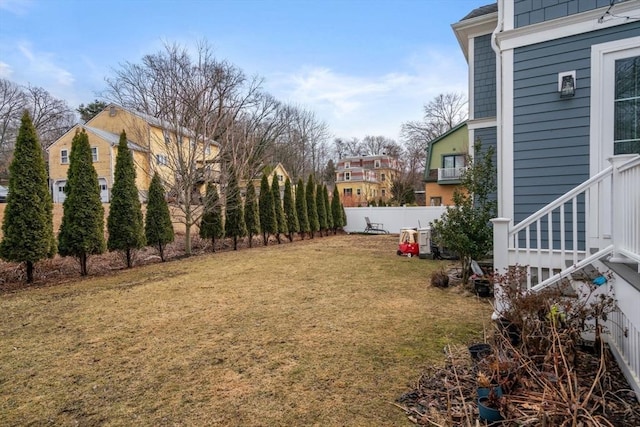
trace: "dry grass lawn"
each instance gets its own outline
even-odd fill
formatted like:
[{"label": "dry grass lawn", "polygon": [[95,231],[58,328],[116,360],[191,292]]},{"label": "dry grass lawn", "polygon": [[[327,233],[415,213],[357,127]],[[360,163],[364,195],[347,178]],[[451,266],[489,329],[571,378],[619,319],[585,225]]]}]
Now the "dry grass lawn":
[{"label": "dry grass lawn", "polygon": [[395,256],[396,236],[339,236],[233,252],[226,252],[135,268],[108,276],[0,295],[0,425],[51,425],[312,426],[377,426],[410,425],[404,413],[390,403],[412,386],[425,366],[442,363],[442,349],[448,343],[467,343],[479,337],[491,311],[489,305],[452,289],[444,290],[429,287],[429,273],[440,265],[436,262]]}]

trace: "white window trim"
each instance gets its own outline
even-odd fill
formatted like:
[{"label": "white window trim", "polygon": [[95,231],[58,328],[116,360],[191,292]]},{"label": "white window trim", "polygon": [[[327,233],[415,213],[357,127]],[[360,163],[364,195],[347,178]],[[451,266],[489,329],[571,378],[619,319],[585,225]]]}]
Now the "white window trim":
[{"label": "white window trim", "polygon": [[344,172],[344,180],[346,181],[350,181],[351,179],[351,173],[349,172]]},{"label": "white window trim", "polygon": [[344,164],[344,168],[347,169],[351,168],[350,167],[350,162],[345,162]]},{"label": "white window trim", "polygon": [[615,60],[621,59],[640,55],[640,38],[639,36],[591,46],[591,105],[590,128],[590,177],[609,166],[608,160],[613,154],[613,125],[614,111],[613,107],[614,95]]},{"label": "white window trim", "polygon": [[[640,37],[633,37],[595,45],[591,46],[591,82],[590,95],[591,99],[590,122],[590,163],[589,172],[591,177],[610,165],[609,160],[613,155],[613,131],[615,79],[615,61],[621,59],[640,55]],[[610,193],[602,192],[602,200],[599,199],[598,191],[590,192],[590,206],[599,206],[599,213],[589,216],[589,235],[590,247],[602,247],[610,237],[611,231],[607,225],[611,223],[607,219],[611,214],[609,207],[611,206]]]},{"label": "white window trim", "polygon": [[[60,163],[63,164],[69,164],[69,150],[67,149],[61,149],[60,152]],[[64,157],[63,154],[63,153],[65,153]],[[66,161],[64,160],[66,157]]]},{"label": "white window trim", "polygon": [[[94,163],[99,161],[99,150],[97,146],[92,146],[91,148],[92,158],[92,162],[94,162]],[[95,156],[94,153],[94,149],[95,151]]]},{"label": "white window trim", "polygon": [[[599,24],[598,20],[608,8],[604,7],[589,11],[526,26],[510,30],[505,26],[505,30],[497,35],[498,42],[503,50],[526,46],[542,42],[558,39],[625,24],[629,22],[625,19],[610,17]],[[614,12],[616,16],[638,16],[640,9],[638,2],[631,1],[616,4]]]}]

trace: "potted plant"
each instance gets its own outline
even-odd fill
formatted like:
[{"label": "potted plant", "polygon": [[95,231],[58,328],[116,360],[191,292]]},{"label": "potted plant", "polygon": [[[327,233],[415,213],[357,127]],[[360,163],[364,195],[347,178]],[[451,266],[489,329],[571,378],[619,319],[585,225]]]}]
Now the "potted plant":
[{"label": "potted plant", "polygon": [[478,398],[487,397],[493,392],[497,397],[502,397],[503,394],[501,386],[492,381],[491,378],[484,373],[479,371],[477,378],[477,392]]},{"label": "potted plant", "polygon": [[481,419],[491,423],[504,420],[504,417],[502,413],[506,407],[505,396],[499,396],[492,388],[488,395],[483,397],[478,397],[478,407],[479,415]]}]

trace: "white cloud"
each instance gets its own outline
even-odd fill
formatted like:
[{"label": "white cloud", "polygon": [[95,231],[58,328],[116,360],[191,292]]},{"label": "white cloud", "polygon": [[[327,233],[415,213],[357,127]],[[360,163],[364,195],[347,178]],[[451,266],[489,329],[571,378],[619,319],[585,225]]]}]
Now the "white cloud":
[{"label": "white cloud", "polygon": [[398,139],[401,123],[411,120],[420,120],[422,113],[422,106],[440,93],[453,92],[467,92],[467,67],[460,54],[458,59],[437,50],[428,51],[416,53],[404,63],[398,64],[395,70],[386,74],[369,76],[347,74],[325,67],[306,67],[291,73],[278,75],[267,80],[267,87],[280,99],[298,103],[315,112],[319,118],[326,121],[336,136],[361,138],[366,135],[382,135]]},{"label": "white cloud", "polygon": [[6,63],[0,61],[0,78],[9,79],[11,79],[11,76],[13,72],[10,65]]},{"label": "white cloud", "polygon": [[0,9],[5,10],[16,15],[23,15],[27,13],[31,7],[32,4],[32,0],[0,0]]},{"label": "white cloud", "polygon": [[34,52],[28,42],[23,42],[18,44],[18,48],[29,64],[29,75],[34,77],[38,80],[43,78],[56,86],[68,87],[72,85],[75,79],[71,73],[54,62],[55,58],[53,54],[45,52]]}]

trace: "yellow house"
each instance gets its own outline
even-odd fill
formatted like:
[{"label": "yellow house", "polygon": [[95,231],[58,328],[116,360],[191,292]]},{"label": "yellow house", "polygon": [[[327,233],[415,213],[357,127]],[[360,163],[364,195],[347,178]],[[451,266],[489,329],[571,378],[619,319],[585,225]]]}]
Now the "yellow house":
[{"label": "yellow house", "polygon": [[393,196],[391,189],[394,180],[401,170],[401,164],[399,160],[393,157],[385,155],[375,155],[373,156],[364,156],[348,157],[340,159],[336,167],[336,185],[340,195],[341,201],[345,207],[366,206],[371,201],[381,201],[388,202]]},{"label": "yellow house", "polygon": [[467,156],[469,147],[469,140],[466,122],[463,122],[430,142],[427,152],[427,159],[424,179],[426,204],[432,206],[453,205],[453,193],[460,183],[460,178],[466,167]]},{"label": "yellow house", "polygon": [[[279,184],[280,190],[280,196],[282,201],[284,193],[284,188],[285,182],[288,177],[291,182],[290,176],[282,164],[280,162],[275,166],[266,166],[262,172],[267,174],[267,177],[270,188],[271,188],[274,175],[277,179]],[[262,176],[258,177],[251,180],[253,185],[256,190],[256,194],[259,194]],[[243,197],[246,193],[246,189],[247,181],[242,179],[239,183],[240,190]],[[291,181],[292,189],[295,188],[295,183]]]},{"label": "yellow house", "polygon": [[182,129],[178,132],[172,131],[172,127],[151,116],[129,110],[114,104],[110,104],[93,118],[83,125],[78,124],[53,143],[48,149],[49,157],[49,172],[54,203],[64,201],[71,142],[76,132],[83,129],[87,132],[92,149],[94,165],[98,174],[103,202],[109,202],[113,181],[119,135],[124,130],[127,136],[128,144],[133,153],[136,170],[136,183],[142,200],[146,200],[147,193],[153,173],[157,172],[169,186],[175,181],[177,168],[173,167],[183,160],[193,162],[200,173],[214,174],[219,166],[213,162],[219,152],[219,146],[213,141],[201,141],[195,142],[188,130]]}]

